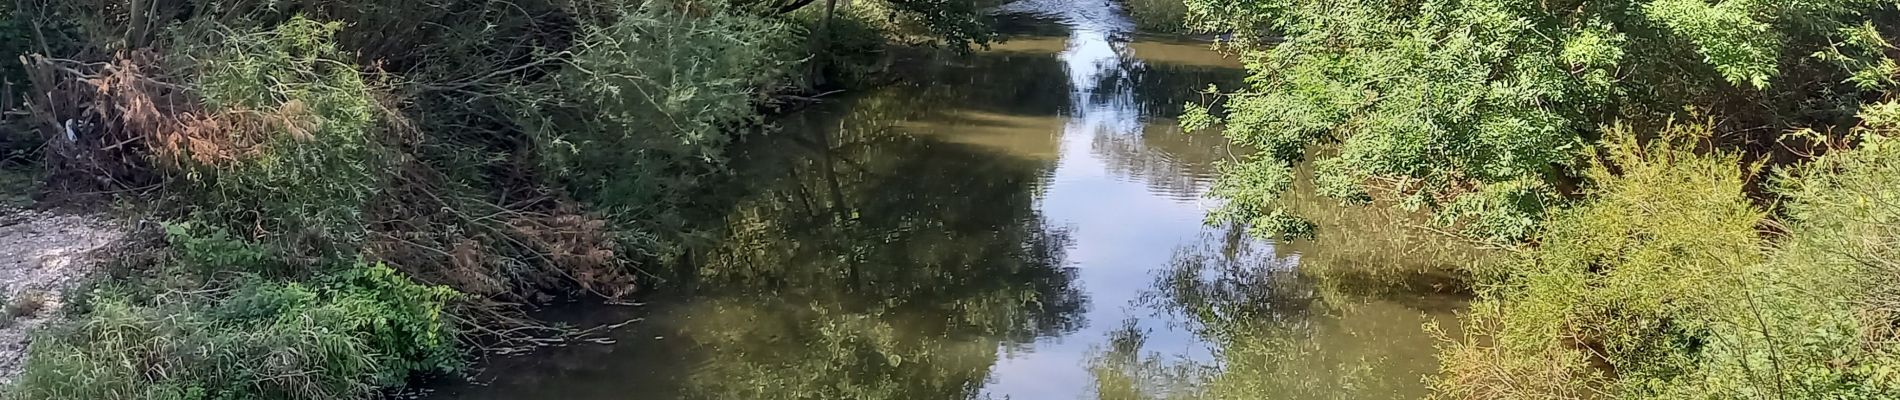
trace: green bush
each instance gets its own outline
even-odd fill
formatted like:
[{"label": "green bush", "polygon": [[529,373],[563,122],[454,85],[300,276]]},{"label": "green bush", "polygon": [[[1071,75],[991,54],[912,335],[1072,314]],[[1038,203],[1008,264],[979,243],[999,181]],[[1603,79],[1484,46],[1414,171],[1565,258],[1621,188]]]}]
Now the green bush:
[{"label": "green bush", "polygon": [[663,219],[677,206],[683,204],[688,190],[711,174],[722,161],[724,148],[737,136],[760,122],[761,115],[754,105],[772,86],[783,82],[797,63],[803,42],[790,24],[749,16],[724,14],[691,17],[658,6],[623,10],[613,24],[588,30],[577,45],[571,64],[537,91],[547,97],[522,99],[519,122],[532,140],[545,174],[561,183],[579,198],[596,203],[627,221],[654,221]]},{"label": "green bush", "polygon": [[1158,33],[1182,33],[1187,31],[1187,5],[1181,0],[1121,0],[1128,15],[1139,30]]},{"label": "green bush", "polygon": [[175,249],[175,261],[159,274],[225,270],[216,287],[228,288],[206,292],[194,286],[164,287],[189,283],[160,280],[127,282],[119,287],[110,285],[87,294],[83,315],[39,335],[32,345],[23,376],[4,393],[12,399],[339,399],[364,397],[381,387],[399,387],[414,375],[450,373],[462,366],[453,331],[444,318],[444,305],[458,295],[447,288],[416,284],[384,265],[355,262],[334,266],[326,278],[310,284],[274,281],[239,271],[261,268],[225,265],[269,261],[261,247],[197,229],[173,226],[173,241],[188,241]]},{"label": "green bush", "polygon": [[388,156],[376,138],[377,110],[360,72],[333,43],[333,36],[343,26],[296,17],[271,30],[232,33],[215,26],[200,26],[187,30],[210,37],[180,50],[179,59],[192,60],[192,87],[209,115],[205,120],[187,122],[181,139],[160,150],[183,168],[186,194],[194,199],[202,216],[231,227],[260,230],[299,252],[308,246],[329,256],[349,256],[365,230],[361,212],[389,176]]},{"label": "green bush", "polygon": [[1810,365],[1800,369],[1788,369],[1783,378],[1804,388],[1815,387],[1815,393],[1849,393],[1836,398],[1893,398],[1900,395],[1900,334],[1894,327],[1900,325],[1900,261],[1900,150],[1887,131],[1866,131],[1858,148],[1830,153],[1810,165],[1786,171],[1777,181],[1776,191],[1787,198],[1784,225],[1787,232],[1770,262],[1781,273],[1774,277],[1792,288],[1776,294],[1807,308],[1832,311],[1825,314],[1768,314],[1786,356],[1827,360],[1826,369]]},{"label": "green bush", "polygon": [[23,66],[12,58],[31,52],[34,41],[31,37],[29,15],[19,11],[16,4],[9,2],[0,5],[0,57],[5,57],[5,62],[0,62],[0,83],[10,84],[15,93],[8,93],[4,95],[13,95],[21,90],[26,82]]},{"label": "green bush", "polygon": [[1605,138],[1607,163],[1621,172],[1613,175],[1605,165],[1594,166],[1589,176],[1598,184],[1578,207],[1556,213],[1531,249],[1500,271],[1480,271],[1477,276],[1504,277],[1486,289],[1466,323],[1487,338],[1449,344],[1438,389],[1447,397],[1497,399],[1571,397],[1596,391],[1618,398],[1673,399],[1710,398],[1797,398],[1876,399],[1900,395],[1899,365],[1882,335],[1890,335],[1892,319],[1865,320],[1878,288],[1891,285],[1892,270],[1871,268],[1894,255],[1895,232],[1883,220],[1899,215],[1900,207],[1876,199],[1894,198],[1896,157],[1879,145],[1830,156],[1787,184],[1791,198],[1789,234],[1778,248],[1769,246],[1758,233],[1767,216],[1743,196],[1743,175],[1734,154],[1701,155],[1689,149],[1687,139],[1706,136],[1706,128],[1675,128],[1651,145],[1637,145],[1633,135],[1619,133]]},{"label": "green bush", "polygon": [[[1516,198],[1552,197],[1557,184],[1572,176],[1605,127],[1622,120],[1643,127],[1661,126],[1683,111],[1715,117],[1723,142],[1772,143],[1783,129],[1854,124],[1854,111],[1892,85],[1893,53],[1883,37],[1900,28],[1900,10],[1892,2],[1871,0],[1773,1],[1638,0],[1541,2],[1502,0],[1393,2],[1290,2],[1271,0],[1186,0],[1195,29],[1233,34],[1226,46],[1243,54],[1255,79],[1222,99],[1227,112],[1212,120],[1203,114],[1189,120],[1225,123],[1225,136],[1259,151],[1244,162],[1286,164],[1313,160],[1339,196],[1408,198],[1408,203],[1440,210],[1466,196],[1486,197],[1478,202],[1502,205],[1495,196],[1513,192]],[[1465,207],[1447,216],[1481,218],[1476,234],[1502,239],[1530,231],[1518,216],[1485,217]],[[1281,208],[1273,187],[1256,188],[1265,194],[1236,197],[1227,207],[1258,209],[1233,215],[1270,214]],[[1515,213],[1536,211],[1529,207],[1495,208]]]}]

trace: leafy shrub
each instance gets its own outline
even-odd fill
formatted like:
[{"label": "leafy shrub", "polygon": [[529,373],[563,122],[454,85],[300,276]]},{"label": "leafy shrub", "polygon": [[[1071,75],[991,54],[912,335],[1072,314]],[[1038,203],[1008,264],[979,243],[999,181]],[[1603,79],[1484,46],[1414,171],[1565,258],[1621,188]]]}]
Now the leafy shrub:
[{"label": "leafy shrub", "polygon": [[1861,341],[1891,323],[1887,320],[1856,322],[1868,288],[1890,284],[1891,271],[1865,270],[1840,251],[1882,259],[1891,246],[1855,247],[1851,243],[1876,243],[1894,233],[1854,217],[1882,207],[1830,201],[1858,197],[1865,192],[1834,192],[1842,188],[1890,192],[1878,179],[1892,180],[1892,161],[1873,163],[1859,151],[1828,157],[1837,168],[1814,170],[1796,181],[1789,240],[1774,250],[1757,234],[1766,217],[1742,195],[1743,175],[1733,154],[1698,155],[1682,142],[1707,135],[1705,127],[1678,127],[1645,147],[1623,131],[1605,138],[1607,163],[1620,170],[1620,175],[1599,164],[1589,174],[1598,185],[1577,208],[1557,212],[1540,237],[1539,246],[1522,253],[1517,263],[1475,275],[1504,278],[1489,289],[1466,323],[1490,336],[1488,344],[1473,340],[1450,344],[1445,350],[1445,374],[1437,386],[1446,397],[1495,399],[1572,397],[1595,392],[1621,398],[1795,398],[1876,399],[1900,394],[1885,341]]},{"label": "leafy shrub", "polygon": [[208,115],[204,119],[189,121],[177,131],[159,133],[160,154],[183,170],[188,194],[198,199],[202,215],[227,226],[260,229],[252,234],[282,237],[289,248],[299,250],[309,247],[333,255],[346,255],[361,238],[364,222],[359,214],[387,177],[387,156],[374,136],[377,120],[375,106],[361,74],[331,40],[341,25],[296,17],[271,30],[251,32],[224,32],[218,27],[198,27],[199,31],[223,38],[182,50],[181,56],[204,61],[192,63],[191,85]]},{"label": "leafy shrub", "polygon": [[[14,399],[335,399],[364,397],[380,386],[400,386],[415,374],[448,373],[462,366],[453,333],[443,316],[444,304],[458,295],[446,288],[416,284],[384,265],[355,262],[336,267],[330,277],[313,284],[279,282],[240,272],[210,293],[161,287],[105,287],[88,294],[86,314],[42,334],[33,342],[25,372],[4,394]],[[209,270],[205,262],[217,264],[255,260],[256,246],[220,236],[197,237],[187,228],[174,228],[174,240],[187,239],[196,244],[179,249],[173,271]]]},{"label": "leafy shrub", "polygon": [[[1541,238],[1542,245],[1525,253],[1507,272],[1476,275],[1506,277],[1471,317],[1474,326],[1494,326],[1495,349],[1473,345],[1452,348],[1452,360],[1475,359],[1494,368],[1446,365],[1457,385],[1443,388],[1458,398],[1534,398],[1562,393],[1527,393],[1531,388],[1568,389],[1566,385],[1523,380],[1559,378],[1566,381],[1587,382],[1601,377],[1584,362],[1594,350],[1615,374],[1634,382],[1670,382],[1688,372],[1680,365],[1709,345],[1721,345],[1710,336],[1723,334],[1726,307],[1737,303],[1735,286],[1755,278],[1761,255],[1754,228],[1764,217],[1741,196],[1741,175],[1731,154],[1705,158],[1670,142],[1689,139],[1679,135],[1652,146],[1638,146],[1632,134],[1608,137],[1610,159],[1623,173],[1615,176],[1603,165],[1591,170],[1600,186],[1590,191],[1593,200],[1555,215]],[[1488,381],[1460,375],[1488,370],[1515,371]],[[1561,366],[1555,371],[1525,374],[1551,362]]]},{"label": "leafy shrub", "polygon": [[613,24],[589,30],[578,45],[570,65],[549,81],[548,98],[523,99],[520,122],[533,140],[546,175],[559,180],[579,198],[595,202],[623,217],[651,220],[683,201],[684,191],[708,175],[733,137],[761,120],[753,104],[770,85],[781,81],[795,63],[799,43],[790,25],[753,17],[723,14],[689,17],[656,7],[624,9]]},{"label": "leafy shrub", "polygon": [[1554,191],[1540,180],[1522,179],[1483,186],[1478,192],[1455,198],[1439,215],[1443,224],[1466,223],[1465,231],[1481,237],[1518,241],[1532,237],[1540,227],[1547,210],[1556,208],[1559,199],[1553,198]]},{"label": "leafy shrub", "polygon": [[1187,5],[1181,0],[1121,0],[1128,15],[1138,28],[1145,31],[1161,33],[1179,33],[1187,31]]},{"label": "leafy shrub", "polygon": [[[1481,197],[1473,202],[1502,205],[1495,196],[1513,192],[1516,198],[1552,197],[1554,188],[1581,167],[1582,156],[1615,120],[1640,126],[1660,126],[1686,108],[1715,116],[1721,124],[1713,127],[1728,142],[1772,142],[1779,129],[1853,124],[1853,112],[1891,84],[1892,46],[1879,38],[1899,28],[1892,2],[1859,0],[1784,2],[1759,1],[1635,0],[1601,2],[1451,1],[1395,2],[1290,2],[1267,0],[1187,0],[1190,18],[1197,29],[1234,34],[1225,45],[1243,53],[1254,76],[1249,85],[1225,97],[1225,136],[1261,151],[1245,162],[1284,164],[1311,160],[1325,167],[1319,181],[1335,183],[1328,192],[1346,197],[1381,196],[1440,210],[1466,196]],[[1463,206],[1446,216],[1480,218],[1478,234],[1516,234],[1528,231],[1518,216],[1489,217]],[[1227,206],[1274,212],[1278,192],[1259,186],[1265,194],[1241,197]],[[1533,208],[1509,207],[1496,210],[1527,213]]]},{"label": "leafy shrub", "polygon": [[1850,393],[1863,398],[1891,398],[1900,395],[1900,329],[1900,285],[1895,284],[1900,269],[1900,189],[1900,149],[1889,135],[1895,131],[1873,124],[1858,148],[1830,153],[1810,165],[1788,170],[1777,179],[1777,192],[1787,197],[1784,228],[1787,232],[1770,263],[1784,272],[1776,277],[1794,288],[1782,295],[1806,302],[1811,307],[1833,309],[1833,313],[1804,318],[1786,318],[1771,322],[1787,335],[1780,338],[1785,348],[1777,349],[1794,357],[1829,359],[1828,368],[1791,369],[1781,378],[1803,386],[1825,387],[1832,393]]}]

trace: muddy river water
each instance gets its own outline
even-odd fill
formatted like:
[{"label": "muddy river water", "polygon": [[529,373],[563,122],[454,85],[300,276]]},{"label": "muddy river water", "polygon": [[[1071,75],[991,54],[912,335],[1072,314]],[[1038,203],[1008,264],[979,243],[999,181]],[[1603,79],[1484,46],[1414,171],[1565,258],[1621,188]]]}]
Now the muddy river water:
[{"label": "muddy river water", "polygon": [[[1210,50],[1206,42],[1144,37],[1108,3],[1034,1],[1003,6],[1002,13],[1033,16],[1035,27],[987,50],[920,68],[905,83],[834,99],[776,121],[779,129],[734,156],[746,193],[723,212],[723,229],[696,247],[689,266],[643,305],[582,312],[567,318],[578,325],[642,318],[610,334],[613,343],[562,347],[490,361],[474,382],[438,389],[431,399],[498,399],[1414,399],[1426,394],[1425,377],[1435,370],[1433,322],[1453,336],[1462,298],[1403,270],[1437,261],[1406,252],[1412,239],[1383,237],[1395,219],[1373,219],[1312,199],[1323,226],[1337,227],[1317,240],[1278,244],[1249,237],[1239,227],[1208,223],[1205,216],[1220,203],[1207,195],[1219,163],[1243,155],[1213,132],[1184,133],[1173,118],[1209,84],[1232,88],[1246,76],[1237,61]],[[1315,273],[1319,269],[1400,273]]]}]

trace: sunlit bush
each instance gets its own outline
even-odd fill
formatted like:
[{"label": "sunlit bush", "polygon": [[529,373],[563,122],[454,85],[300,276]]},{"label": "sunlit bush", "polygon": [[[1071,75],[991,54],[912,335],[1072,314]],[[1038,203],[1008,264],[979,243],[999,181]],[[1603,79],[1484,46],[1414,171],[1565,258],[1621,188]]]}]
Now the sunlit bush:
[{"label": "sunlit bush", "polygon": [[1552,398],[1599,392],[1620,398],[1686,399],[1718,394],[1724,398],[1804,398],[1877,399],[1900,395],[1888,338],[1892,320],[1876,312],[1880,290],[1891,285],[1892,270],[1881,267],[1892,256],[1894,231],[1886,224],[1900,207],[1880,199],[1893,197],[1894,155],[1873,139],[1867,147],[1829,156],[1788,181],[1791,222],[1784,240],[1774,248],[1759,233],[1768,219],[1743,196],[1743,175],[1733,154],[1701,155],[1689,147],[1706,127],[1673,128],[1650,145],[1637,145],[1633,135],[1622,133],[1606,138],[1606,164],[1592,168],[1591,178],[1599,184],[1577,208],[1558,212],[1538,238],[1539,245],[1522,253],[1518,262],[1476,275],[1505,277],[1489,287],[1466,323],[1487,337],[1449,344],[1445,351],[1445,372],[1437,387],[1449,398]]},{"label": "sunlit bush", "polygon": [[[1553,197],[1585,165],[1583,155],[1618,121],[1654,128],[1685,112],[1713,116],[1718,147],[1750,147],[1750,154],[1773,152],[1781,131],[1819,126],[1854,126],[1857,108],[1894,86],[1891,36],[1900,12],[1891,2],[1852,0],[1786,2],[1675,0],[1637,0],[1551,3],[1514,1],[1340,2],[1186,0],[1194,28],[1232,34],[1222,45],[1243,54],[1255,79],[1219,95],[1227,113],[1190,112],[1201,125],[1224,121],[1225,136],[1261,151],[1246,158],[1245,163],[1286,164],[1308,161],[1320,165],[1329,193],[1351,201],[1374,195],[1437,211],[1453,207],[1444,220],[1454,225],[1473,220],[1471,235],[1507,241],[1524,240],[1544,216],[1522,199]],[[1273,186],[1251,188],[1264,194],[1231,197],[1228,207],[1259,210],[1230,213],[1241,216],[1282,213]],[[1278,227],[1301,228],[1298,224],[1259,225],[1269,235]],[[1230,180],[1272,181],[1245,174]]]}]

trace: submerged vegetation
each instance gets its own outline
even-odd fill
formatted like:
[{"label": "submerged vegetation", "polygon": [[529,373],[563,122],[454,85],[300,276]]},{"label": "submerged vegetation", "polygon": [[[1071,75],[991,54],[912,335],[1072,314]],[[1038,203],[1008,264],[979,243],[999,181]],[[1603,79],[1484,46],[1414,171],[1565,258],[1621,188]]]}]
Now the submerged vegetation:
[{"label": "submerged vegetation", "polygon": [[564,331],[523,317],[524,306],[561,297],[622,296],[636,289],[640,268],[675,261],[695,194],[726,178],[726,148],[761,124],[763,114],[810,100],[788,95],[871,83],[884,65],[886,46],[910,44],[960,48],[989,42],[988,24],[971,1],[816,2],[812,1],[506,1],[478,0],[259,2],[209,0],[19,0],[0,4],[0,131],[0,165],[8,176],[40,176],[49,196],[116,198],[142,220],[163,221],[143,249],[131,249],[65,308],[72,320],[46,330],[33,342],[25,374],[3,391],[7,399],[339,399],[371,397],[420,377],[458,374],[472,349],[526,347]]}]

